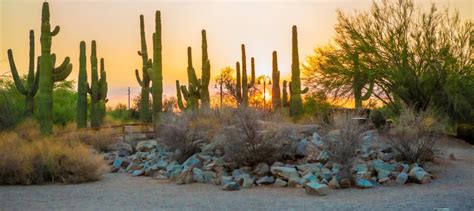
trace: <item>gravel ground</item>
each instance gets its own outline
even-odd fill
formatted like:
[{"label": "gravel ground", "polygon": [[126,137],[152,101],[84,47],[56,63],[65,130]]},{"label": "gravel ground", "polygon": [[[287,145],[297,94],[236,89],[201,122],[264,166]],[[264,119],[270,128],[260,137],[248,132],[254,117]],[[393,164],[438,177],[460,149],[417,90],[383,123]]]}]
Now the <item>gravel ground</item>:
[{"label": "gravel ground", "polygon": [[[438,208],[448,208],[452,210],[474,210],[474,147],[456,140],[451,140],[449,145],[444,144],[444,155],[430,168],[436,177],[431,184],[422,185],[411,184],[400,187],[385,187],[369,189],[349,189],[331,190],[330,194],[324,197],[310,196],[305,194],[303,189],[289,188],[260,187],[231,192],[222,191],[219,187],[205,184],[178,185],[145,177],[132,177],[126,174],[106,174],[104,178],[98,182],[74,185],[45,185],[23,186],[0,186],[0,210],[49,210],[53,209],[66,210],[153,210],[157,209],[176,210],[256,210],[264,209],[281,210],[432,210]],[[451,153],[455,154],[456,160],[452,161],[445,158]]]}]

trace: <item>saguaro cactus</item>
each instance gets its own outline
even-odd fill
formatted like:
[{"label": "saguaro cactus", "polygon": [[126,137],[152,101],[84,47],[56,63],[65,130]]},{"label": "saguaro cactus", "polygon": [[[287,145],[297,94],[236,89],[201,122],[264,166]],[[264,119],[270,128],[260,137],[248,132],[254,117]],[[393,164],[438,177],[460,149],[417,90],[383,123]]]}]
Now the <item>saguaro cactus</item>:
[{"label": "saguaro cactus", "polygon": [[22,81],[19,75],[14,61],[13,54],[12,50],[10,48],[7,52],[11,71],[16,87],[19,92],[25,96],[25,109],[24,113],[26,117],[31,117],[34,112],[34,97],[37,92],[38,88],[39,78],[39,58],[38,56],[36,75],[35,74],[35,50],[34,35],[34,31],[30,29],[29,36],[29,69],[27,77],[26,86],[24,86]]},{"label": "saguaro cactus", "polygon": [[[187,51],[188,63],[187,71],[188,79],[188,87],[184,86],[185,85],[180,86],[179,81],[179,80],[176,81],[177,97],[178,101],[178,105],[181,110],[185,110],[189,109],[193,110],[193,111],[198,109],[201,90],[200,84],[201,84],[200,80],[198,80],[193,67],[192,62],[192,51],[191,47],[188,47]],[[183,99],[187,101],[185,106],[182,97]],[[183,97],[180,96],[182,95]]]},{"label": "saguaro cactus", "polygon": [[147,73],[148,69],[152,68],[152,62],[148,58],[146,39],[144,25],[144,16],[140,14],[140,28],[141,46],[141,50],[137,52],[142,58],[142,77],[141,79],[138,69],[135,69],[135,73],[137,81],[141,87],[141,95],[139,108],[140,114],[140,120],[145,123],[151,121],[150,111],[149,104],[150,82],[150,78]]},{"label": "saguaro cactus", "polygon": [[72,72],[72,65],[68,56],[66,57],[61,65],[55,68],[55,63],[56,57],[51,51],[52,37],[57,35],[61,29],[57,25],[51,32],[50,17],[49,6],[47,2],[44,2],[42,7],[41,40],[40,76],[39,81],[39,94],[38,98],[39,110],[39,117],[41,134],[48,135],[52,133],[53,119],[53,99],[52,95],[53,89],[53,83],[56,81],[61,81],[67,78],[67,76]]},{"label": "saguaro cactus", "polygon": [[277,52],[275,51],[273,51],[272,56],[272,81],[273,79],[272,88],[272,101],[273,109],[276,110],[280,108],[281,106],[280,87],[279,83],[280,81],[280,72],[278,69]]},{"label": "saguaro cactus", "polygon": [[104,61],[103,57],[100,61],[100,80],[99,77],[99,73],[97,65],[96,42],[92,41],[90,61],[91,59],[91,85],[88,91],[91,96],[91,127],[98,127],[102,124],[105,113],[105,104],[107,100],[106,98],[107,92],[108,86],[107,88],[106,75],[104,66]]},{"label": "saguaro cactus", "polygon": [[249,89],[253,87],[254,87],[255,83],[255,62],[254,57],[251,57],[251,79],[248,85],[248,87]]},{"label": "saguaro cactus", "polygon": [[[359,59],[359,55],[356,51],[353,56],[354,74],[353,83],[352,87],[354,95],[355,103],[355,108],[357,109],[361,109],[362,107],[362,102],[369,99],[372,94],[372,93],[374,86],[374,81],[369,79],[369,77],[365,74],[360,71]],[[362,89],[368,84],[369,84],[369,86],[366,91],[366,92],[363,96],[362,93]]]},{"label": "saguaro cactus", "polygon": [[89,87],[87,81],[86,58],[86,45],[84,41],[81,41],[80,44],[79,68],[78,81],[78,88],[77,107],[77,111],[76,118],[77,128],[83,128],[87,127],[87,95]]},{"label": "saguaro cactus", "polygon": [[248,81],[246,67],[246,58],[245,45],[243,44],[241,45],[242,61],[242,100],[242,105],[247,106],[248,104]]},{"label": "saguaro cactus", "polygon": [[284,107],[288,107],[289,105],[289,101],[287,87],[287,81],[285,80],[283,80],[282,96],[282,106]]},{"label": "saguaro cactus", "polygon": [[292,64],[291,69],[292,67],[292,73],[290,87],[290,106],[289,113],[291,117],[295,117],[303,114],[302,100],[301,95],[307,92],[308,88],[301,90],[300,68],[299,65],[298,45],[297,34],[297,27],[294,25],[292,28]]},{"label": "saguaro cactus", "polygon": [[158,131],[160,119],[160,114],[162,110],[163,81],[162,70],[162,43],[161,20],[161,15],[160,11],[156,11],[155,16],[155,32],[153,35],[153,63],[152,68],[149,68],[147,72],[152,82],[151,93],[152,91],[153,107],[153,120],[155,128],[155,131]]},{"label": "saguaro cactus", "polygon": [[238,62],[236,62],[236,82],[235,95],[239,104],[242,100],[241,80],[240,63]]},{"label": "saguaro cactus", "polygon": [[204,108],[210,109],[210,96],[208,87],[210,82],[211,75],[210,70],[210,62],[208,57],[207,46],[207,41],[206,32],[207,31],[203,30],[201,31],[202,37],[202,71],[200,92],[200,96],[203,109]]}]

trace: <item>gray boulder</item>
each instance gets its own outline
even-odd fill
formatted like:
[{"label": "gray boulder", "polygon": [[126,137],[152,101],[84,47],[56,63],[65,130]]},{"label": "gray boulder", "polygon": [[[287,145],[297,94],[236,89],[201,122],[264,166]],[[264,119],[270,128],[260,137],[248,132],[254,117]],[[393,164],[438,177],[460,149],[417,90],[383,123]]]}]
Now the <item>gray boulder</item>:
[{"label": "gray boulder", "polygon": [[265,176],[269,174],[270,172],[270,168],[268,164],[264,163],[259,163],[254,169],[252,172],[254,174],[260,176]]},{"label": "gray boulder", "polygon": [[278,167],[272,166],[271,169],[272,174],[276,176],[287,180],[293,177],[299,177],[299,175],[296,169],[295,168],[287,167]]},{"label": "gray boulder", "polygon": [[273,176],[266,176],[259,178],[256,182],[257,184],[262,185],[266,185],[274,183],[275,179]]},{"label": "gray boulder", "polygon": [[280,187],[285,187],[287,186],[287,182],[279,178],[278,177],[275,181],[274,185]]},{"label": "gray boulder", "polygon": [[225,184],[224,184],[222,189],[228,191],[233,191],[240,190],[240,185],[236,182],[231,181],[233,182],[229,182]]},{"label": "gray boulder", "polygon": [[305,185],[305,190],[306,194],[312,195],[323,196],[328,194],[329,192],[329,188],[328,186],[324,184],[320,184],[316,182],[310,182]]},{"label": "gray boulder", "polygon": [[396,179],[396,183],[399,185],[402,185],[406,183],[408,179],[408,174],[403,172],[399,174]]}]

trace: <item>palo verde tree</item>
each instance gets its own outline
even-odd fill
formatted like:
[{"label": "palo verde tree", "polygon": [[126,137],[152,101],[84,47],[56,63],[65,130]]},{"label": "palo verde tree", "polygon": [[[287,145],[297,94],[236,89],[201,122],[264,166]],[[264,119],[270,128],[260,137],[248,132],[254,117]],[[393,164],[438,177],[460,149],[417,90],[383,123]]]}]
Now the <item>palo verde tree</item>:
[{"label": "palo verde tree", "polygon": [[26,83],[26,87],[23,83],[19,75],[14,61],[12,49],[8,49],[8,58],[13,79],[14,79],[15,85],[17,89],[21,94],[25,96],[25,108],[24,113],[26,117],[32,117],[34,112],[34,97],[37,93],[39,81],[39,56],[38,58],[36,70],[36,75],[35,72],[35,50],[34,31],[30,29],[29,36],[29,68]]}]

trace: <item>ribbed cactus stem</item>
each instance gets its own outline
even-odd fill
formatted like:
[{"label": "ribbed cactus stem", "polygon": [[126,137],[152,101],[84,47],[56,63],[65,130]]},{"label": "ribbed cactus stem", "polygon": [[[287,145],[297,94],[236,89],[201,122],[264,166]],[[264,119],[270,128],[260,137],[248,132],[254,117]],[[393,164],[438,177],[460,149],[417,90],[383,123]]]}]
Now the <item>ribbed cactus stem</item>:
[{"label": "ribbed cactus stem", "polygon": [[[187,69],[188,81],[188,87],[184,86],[185,85],[180,86],[178,81],[176,81],[177,96],[178,100],[178,105],[181,110],[185,110],[190,109],[194,111],[198,109],[200,96],[201,96],[201,80],[198,80],[192,63],[192,51],[191,47],[187,47],[187,57],[188,65]],[[187,101],[184,106],[183,99]]]},{"label": "ribbed cactus stem", "polygon": [[202,105],[200,105],[204,108],[209,109],[210,107],[210,96],[208,87],[210,82],[211,75],[210,68],[210,62],[208,57],[206,32],[207,31],[203,30],[201,31],[202,37],[202,69],[201,88],[200,86],[201,91],[200,96]]},{"label": "ribbed cactus stem", "polygon": [[238,62],[236,62],[236,84],[235,95],[239,103],[242,102],[242,98],[241,85],[241,80],[240,63]]},{"label": "ribbed cactus stem", "polygon": [[40,38],[41,44],[40,75],[39,84],[39,94],[38,98],[39,110],[39,117],[41,134],[48,135],[52,133],[53,119],[53,95],[53,82],[63,80],[68,76],[72,70],[72,66],[69,62],[69,58],[67,56],[60,67],[54,68],[56,58],[51,53],[52,37],[58,34],[60,30],[59,26],[57,26],[51,31],[49,6],[47,2],[43,2],[42,11],[41,36]]},{"label": "ribbed cactus stem", "polygon": [[155,16],[155,31],[153,35],[153,63],[151,71],[149,71],[152,84],[153,111],[153,120],[155,128],[155,131],[158,131],[160,120],[160,114],[162,110],[163,81],[162,70],[163,72],[162,65],[162,42],[161,19],[161,11],[156,11]]},{"label": "ribbed cactus stem", "polygon": [[254,57],[251,57],[251,79],[248,85],[249,89],[250,88],[254,87],[255,83],[255,62]]},{"label": "ribbed cactus stem", "polygon": [[86,58],[86,43],[83,41],[81,41],[80,44],[79,67],[78,81],[78,85],[77,110],[76,119],[77,128],[83,128],[87,127],[87,101],[88,85],[87,81]]},{"label": "ribbed cactus stem", "polygon": [[297,26],[293,26],[292,29],[292,67],[291,65],[292,70],[290,90],[290,106],[289,113],[291,117],[295,117],[299,116],[303,114],[303,110],[301,94],[302,94],[301,86],[300,73],[300,69],[298,49],[297,30]]},{"label": "ribbed cactus stem", "polygon": [[289,105],[289,101],[287,87],[288,87],[287,85],[287,81],[285,80],[283,80],[282,96],[282,106],[284,107],[288,107]]},{"label": "ribbed cactus stem", "polygon": [[246,56],[245,45],[243,44],[241,45],[242,57],[242,96],[242,104],[243,106],[247,106],[248,104],[248,82],[246,66]]},{"label": "ribbed cactus stem", "polygon": [[91,103],[90,116],[91,114],[91,127],[99,127],[100,125],[100,117],[99,113],[100,113],[98,104],[99,98],[99,81],[98,64],[96,48],[96,42],[94,39],[91,44],[91,53],[90,57],[91,67],[91,83],[90,87]]},{"label": "ribbed cactus stem", "polygon": [[107,96],[108,86],[106,76],[105,66],[105,62],[103,58],[101,58],[100,63],[100,71],[99,90],[99,99],[98,103],[99,113],[99,122],[101,126],[102,124],[106,114],[106,108]]},{"label": "ribbed cactus stem", "polygon": [[276,110],[280,108],[281,106],[280,86],[279,84],[280,80],[280,72],[278,69],[277,52],[275,51],[273,51],[272,56],[272,82],[273,80],[272,87],[272,101],[273,109]]},{"label": "ribbed cactus stem", "polygon": [[149,106],[150,102],[149,96],[150,90],[150,78],[147,72],[153,66],[149,61],[146,40],[145,27],[144,20],[144,16],[140,14],[140,30],[141,48],[138,53],[140,57],[141,55],[142,61],[142,78],[140,78],[139,70],[135,70],[136,77],[138,82],[141,87],[140,103],[139,107],[140,115],[140,121],[146,123],[151,121],[150,110]]},{"label": "ribbed cactus stem", "polygon": [[36,76],[35,73],[35,52],[34,35],[34,31],[30,29],[29,36],[29,67],[26,84],[26,88],[24,85],[18,73],[14,60],[13,53],[10,48],[7,53],[11,71],[17,90],[23,95],[25,95],[25,108],[24,113],[26,117],[32,117],[34,112],[34,97],[38,89],[39,77],[39,60],[38,58]]}]

